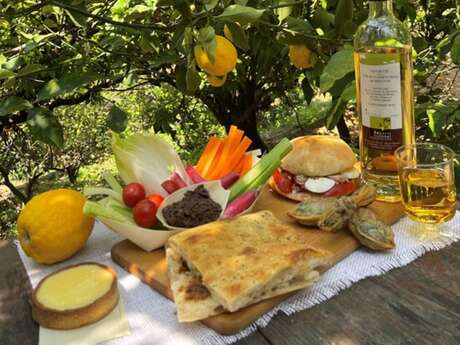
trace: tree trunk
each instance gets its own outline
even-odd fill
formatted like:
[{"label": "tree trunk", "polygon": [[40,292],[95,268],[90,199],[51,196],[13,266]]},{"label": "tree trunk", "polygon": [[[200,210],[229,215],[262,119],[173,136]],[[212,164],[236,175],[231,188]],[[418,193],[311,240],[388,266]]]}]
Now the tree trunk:
[{"label": "tree trunk", "polygon": [[341,116],[341,117],[338,123],[337,122],[337,127],[340,137],[346,142],[350,144],[351,142],[351,135],[345,120],[344,116]]},{"label": "tree trunk", "polygon": [[[250,114],[244,114],[247,116],[242,116],[235,118],[237,119],[234,124],[244,131],[246,136],[248,136],[252,140],[251,149],[260,149],[264,152],[267,151],[267,147],[260,135],[257,126],[257,117],[255,112],[251,111]],[[228,127],[227,130],[228,132]]]}]

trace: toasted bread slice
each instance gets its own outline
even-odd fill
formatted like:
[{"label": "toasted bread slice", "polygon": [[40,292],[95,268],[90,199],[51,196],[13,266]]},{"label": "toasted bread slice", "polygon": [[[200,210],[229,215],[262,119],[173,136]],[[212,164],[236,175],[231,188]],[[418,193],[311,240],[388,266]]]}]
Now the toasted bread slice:
[{"label": "toasted bread slice", "polygon": [[[328,264],[328,253],[308,246],[305,232],[282,223],[270,211],[262,211],[257,213],[245,215],[229,220],[220,221],[204,225],[172,236],[168,242],[167,254],[169,266],[169,272],[175,300],[178,305],[178,316],[180,321],[191,321],[209,316],[205,311],[185,317],[181,312],[188,308],[183,305],[192,303],[181,294],[189,288],[183,284],[193,282],[207,289],[209,296],[215,302],[209,304],[213,309],[205,309],[210,313],[219,313],[218,305],[223,307],[219,310],[234,311],[264,299],[309,286],[319,277],[316,267]],[[179,265],[185,266],[181,273],[176,269]],[[200,302],[196,300],[193,303],[204,303],[205,298]],[[180,278],[187,274],[189,279]]]}]

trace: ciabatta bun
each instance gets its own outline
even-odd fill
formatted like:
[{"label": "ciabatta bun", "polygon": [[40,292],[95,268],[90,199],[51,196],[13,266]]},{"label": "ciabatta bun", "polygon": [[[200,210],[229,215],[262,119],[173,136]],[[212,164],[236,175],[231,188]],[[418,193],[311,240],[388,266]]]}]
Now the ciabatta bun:
[{"label": "ciabatta bun", "polygon": [[292,151],[287,154],[282,161],[281,168],[294,175],[303,175],[309,177],[317,177],[335,175],[352,168],[357,161],[355,155],[349,146],[341,139],[334,136],[316,135],[299,137],[292,140],[293,146]]}]

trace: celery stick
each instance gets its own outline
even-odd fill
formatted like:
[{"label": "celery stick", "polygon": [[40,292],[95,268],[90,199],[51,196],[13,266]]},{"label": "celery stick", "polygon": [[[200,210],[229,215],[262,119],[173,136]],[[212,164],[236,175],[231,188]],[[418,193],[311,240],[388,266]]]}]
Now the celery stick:
[{"label": "celery stick", "polygon": [[260,175],[255,179],[248,185],[247,190],[255,190],[261,186],[265,184],[275,171],[280,165],[281,164],[281,160],[279,159],[277,160],[272,162],[272,164]]},{"label": "celery stick", "polygon": [[279,166],[281,160],[286,154],[292,150],[292,144],[287,138],[283,138],[273,149],[260,159],[260,161],[231,187],[229,201],[231,201],[246,191],[249,190],[248,186],[268,169],[272,166],[273,162],[277,162],[278,166]]},{"label": "celery stick", "polygon": [[118,193],[122,193],[122,188],[121,186],[116,179],[109,171],[105,171],[103,175],[103,177],[110,187],[112,189],[116,192]]},{"label": "celery stick", "polygon": [[113,209],[109,207],[106,207],[96,202],[90,201],[86,201],[83,209],[83,213],[89,216],[107,218],[116,221],[126,223],[133,223],[133,220],[126,216],[125,212],[120,212]]},{"label": "celery stick", "polygon": [[83,193],[85,196],[100,195],[106,195],[120,202],[123,202],[121,193],[117,193],[117,192],[109,188],[95,187],[86,187],[83,189]]}]

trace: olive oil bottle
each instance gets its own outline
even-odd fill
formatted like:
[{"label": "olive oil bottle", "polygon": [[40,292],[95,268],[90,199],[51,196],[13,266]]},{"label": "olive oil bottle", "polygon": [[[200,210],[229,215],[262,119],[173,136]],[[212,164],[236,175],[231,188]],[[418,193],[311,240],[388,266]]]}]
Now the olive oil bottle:
[{"label": "olive oil bottle", "polygon": [[404,144],[409,144],[415,142],[414,118],[413,70],[412,63],[412,45],[410,33],[400,21],[394,16],[392,8],[392,0],[369,0],[369,17],[357,30],[354,40],[354,49],[357,96],[357,110],[360,122],[360,157],[363,178],[377,187],[377,200],[393,202],[400,201],[399,184],[396,161],[394,154],[395,149]]}]

